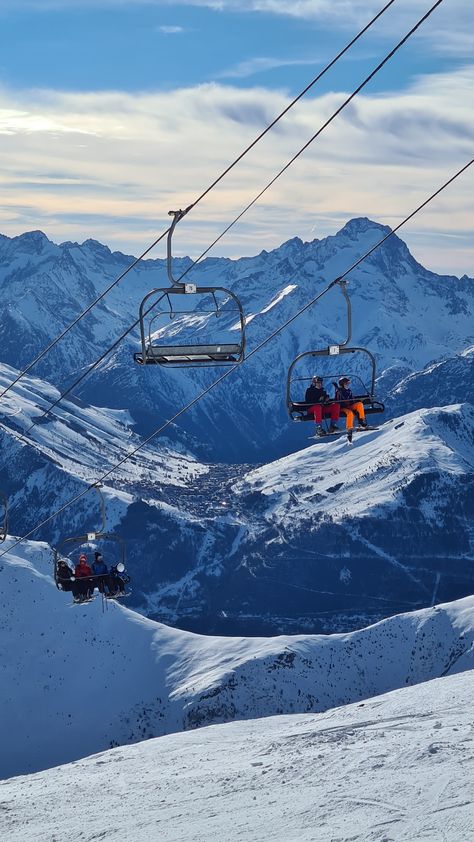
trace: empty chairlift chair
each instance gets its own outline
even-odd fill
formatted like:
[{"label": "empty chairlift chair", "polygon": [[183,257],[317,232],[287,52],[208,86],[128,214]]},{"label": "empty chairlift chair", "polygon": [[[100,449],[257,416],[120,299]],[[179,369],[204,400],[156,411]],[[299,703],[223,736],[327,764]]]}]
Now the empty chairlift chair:
[{"label": "empty chairlift chair", "polygon": [[[177,223],[189,209],[169,212],[174,217],[168,233],[167,246],[167,272],[171,287],[157,288],[148,293],[141,303],[139,313],[141,341],[141,350],[134,354],[135,361],[143,366],[152,364],[187,367],[225,365],[234,365],[243,361],[245,349],[245,318],[241,304],[236,295],[224,287],[204,286],[200,287],[190,283],[183,283],[173,277],[172,268],[171,239]],[[173,341],[179,337],[180,341]]]}]

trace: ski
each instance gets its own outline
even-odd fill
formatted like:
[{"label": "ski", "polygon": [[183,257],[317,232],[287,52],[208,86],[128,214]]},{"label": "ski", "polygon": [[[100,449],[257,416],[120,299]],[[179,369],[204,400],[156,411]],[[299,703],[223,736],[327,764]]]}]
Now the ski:
[{"label": "ski", "polygon": [[330,432],[325,432],[324,435],[315,434],[309,437],[310,441],[311,440],[321,441],[327,438],[332,437],[347,436],[351,440],[353,433],[361,433],[366,432],[377,431],[381,428],[372,426],[365,427],[361,427],[355,428],[351,430],[341,430]]}]

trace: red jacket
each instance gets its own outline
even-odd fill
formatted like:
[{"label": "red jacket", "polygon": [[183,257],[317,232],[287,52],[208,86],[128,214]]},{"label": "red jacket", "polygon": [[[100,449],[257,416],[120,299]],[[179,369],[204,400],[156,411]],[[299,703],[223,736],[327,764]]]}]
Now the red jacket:
[{"label": "red jacket", "polygon": [[79,562],[75,568],[75,576],[78,578],[84,577],[92,575],[92,571],[89,565],[85,562]]}]

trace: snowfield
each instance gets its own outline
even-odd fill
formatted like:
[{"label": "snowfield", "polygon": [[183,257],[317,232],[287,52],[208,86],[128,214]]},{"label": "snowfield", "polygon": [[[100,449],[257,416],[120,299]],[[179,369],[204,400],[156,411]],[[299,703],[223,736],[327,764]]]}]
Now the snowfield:
[{"label": "snowfield", "polygon": [[446,842],[471,842],[474,838],[474,802],[472,788],[474,769],[472,706],[474,672],[468,671],[317,715],[292,715],[207,727],[101,753],[81,761],[29,776],[11,779],[0,784],[2,838],[12,842],[92,842],[96,840],[131,842],[208,842],[214,838],[227,842]]},{"label": "snowfield", "polygon": [[47,545],[30,542],[2,557],[0,574],[2,710],[0,721],[0,777],[29,773],[81,758],[112,747],[223,722],[292,713],[319,712],[373,697],[394,689],[474,668],[474,597],[420,611],[394,616],[360,631],[334,635],[289,635],[264,638],[203,636],[180,631],[152,621],[114,602],[103,603],[99,597],[89,604],[73,605],[70,594],[58,592],[51,578],[51,554]]}]

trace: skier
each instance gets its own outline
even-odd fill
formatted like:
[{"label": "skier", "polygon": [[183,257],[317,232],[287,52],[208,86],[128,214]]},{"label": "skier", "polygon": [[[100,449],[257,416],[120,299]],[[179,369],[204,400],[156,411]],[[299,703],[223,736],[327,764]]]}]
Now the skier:
[{"label": "skier", "polygon": [[357,416],[358,425],[364,428],[368,426],[365,417],[364,407],[362,401],[355,400],[352,391],[349,387],[351,382],[349,377],[341,377],[335,387],[335,400],[339,402],[340,410],[346,417],[346,429],[351,431],[354,427],[354,416]]},{"label": "skier", "polygon": [[331,421],[329,431],[331,433],[340,431],[337,424],[340,414],[340,404],[331,402],[328,394],[323,387],[323,380],[321,376],[313,376],[311,385],[307,389],[305,395],[305,402],[312,405],[308,408],[308,413],[313,415],[316,425],[316,432],[318,436],[324,436],[326,433],[322,426],[322,421],[323,417],[330,417]]},{"label": "skier", "polygon": [[99,592],[103,594],[105,593],[105,586],[109,587],[109,582],[108,569],[100,552],[96,551],[94,561],[92,564],[92,572],[94,577],[93,582],[98,588]]},{"label": "skier", "polygon": [[124,572],[124,567],[123,563],[119,563],[121,567],[120,572],[118,569],[118,565],[111,566],[108,581],[109,592],[111,596],[120,596],[125,594],[125,582],[131,580]]},{"label": "skier", "polygon": [[74,574],[76,578],[77,586],[77,591],[74,596],[80,601],[91,597],[94,589],[93,582],[91,581],[92,571],[87,562],[87,558],[85,554],[80,554],[78,565],[76,565]]},{"label": "skier", "polygon": [[64,559],[59,559],[57,567],[57,582],[61,590],[66,591],[73,591],[74,589],[73,571]]}]

